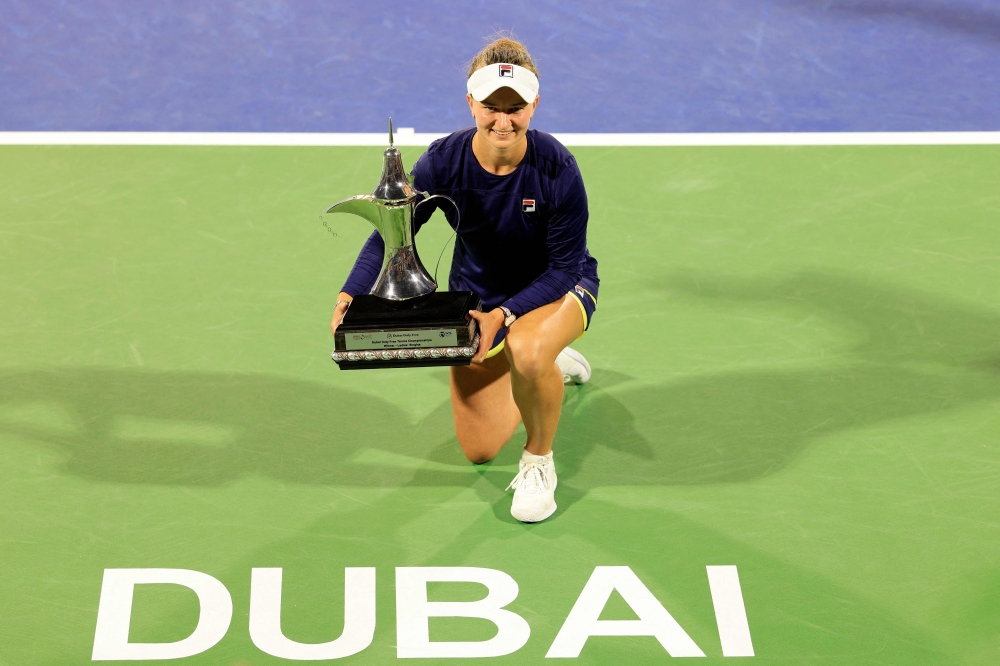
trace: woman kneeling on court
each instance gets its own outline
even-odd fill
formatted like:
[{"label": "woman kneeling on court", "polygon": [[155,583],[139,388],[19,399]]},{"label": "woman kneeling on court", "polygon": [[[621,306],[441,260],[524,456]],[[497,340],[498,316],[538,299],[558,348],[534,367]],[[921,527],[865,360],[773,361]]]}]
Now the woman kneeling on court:
[{"label": "woman kneeling on court", "polygon": [[[557,510],[554,496],[557,480],[551,448],[558,424],[565,383],[583,383],[591,376],[588,361],[568,345],[586,331],[596,306],[598,288],[597,263],[585,246],[589,207],[579,167],[568,150],[548,134],[527,128],[538,104],[538,71],[524,46],[504,36],[485,47],[470,64],[467,100],[476,125],[433,142],[412,169],[415,188],[449,197],[458,203],[460,218],[449,283],[450,290],[472,290],[482,298],[484,312],[469,313],[477,320],[482,337],[471,365],[451,368],[451,397],[456,435],[466,457],[476,464],[493,460],[522,420],[528,433],[518,472],[508,488],[514,488],[511,515],[523,522],[539,522]],[[331,325],[335,331],[355,294],[369,293],[381,267],[384,247],[377,231],[368,239],[343,288]],[[413,222],[416,230],[430,216],[431,201]],[[452,228],[457,221],[448,206],[444,211]]]}]

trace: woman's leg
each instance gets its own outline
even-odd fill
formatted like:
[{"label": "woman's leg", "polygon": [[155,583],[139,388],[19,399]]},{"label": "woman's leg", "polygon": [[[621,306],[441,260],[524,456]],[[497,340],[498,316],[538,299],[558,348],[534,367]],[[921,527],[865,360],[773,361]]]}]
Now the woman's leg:
[{"label": "woman's leg", "polygon": [[522,417],[528,434],[526,450],[539,456],[550,452],[559,419],[564,387],[561,373],[554,361],[561,350],[581,335],[584,324],[579,305],[572,296],[567,295],[561,300],[530,312],[517,320],[508,332],[503,353],[497,354],[480,365],[458,366],[451,367],[451,396],[456,435],[466,457],[472,462],[483,463],[492,460],[511,437]]},{"label": "woman's leg", "polygon": [[456,435],[464,453],[469,460],[478,464],[492,460],[511,437],[521,419],[512,395],[510,370],[507,358],[502,352],[484,361],[481,365],[455,366],[451,367],[451,396]]},{"label": "woman's leg", "polygon": [[564,390],[563,377],[555,363],[556,355],[581,335],[584,329],[584,320],[579,304],[572,296],[566,295],[560,300],[527,313],[516,321],[508,332],[504,351],[510,368],[509,380],[514,402],[524,422],[527,433],[526,451],[536,455],[545,455],[550,452],[558,424]]}]

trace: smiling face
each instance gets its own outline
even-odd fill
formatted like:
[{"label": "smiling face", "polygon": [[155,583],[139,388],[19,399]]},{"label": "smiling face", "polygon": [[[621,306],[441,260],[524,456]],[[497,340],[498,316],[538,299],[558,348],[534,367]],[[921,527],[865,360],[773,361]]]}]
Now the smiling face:
[{"label": "smiling face", "polygon": [[478,137],[499,154],[506,154],[523,151],[526,147],[522,144],[531,119],[538,104],[538,96],[531,105],[527,103],[511,88],[501,87],[480,103],[468,95],[466,96],[476,123]]}]

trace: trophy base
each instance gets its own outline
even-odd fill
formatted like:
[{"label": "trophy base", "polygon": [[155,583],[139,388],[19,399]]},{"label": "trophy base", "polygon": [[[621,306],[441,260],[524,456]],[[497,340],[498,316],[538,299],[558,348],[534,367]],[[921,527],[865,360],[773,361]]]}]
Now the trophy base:
[{"label": "trophy base", "polygon": [[435,292],[419,299],[393,301],[370,295],[355,296],[335,335],[335,349],[330,356],[342,370],[385,368],[468,365],[478,346],[479,337],[475,320],[468,315],[469,310],[481,310],[481,300],[471,291],[453,292]]}]

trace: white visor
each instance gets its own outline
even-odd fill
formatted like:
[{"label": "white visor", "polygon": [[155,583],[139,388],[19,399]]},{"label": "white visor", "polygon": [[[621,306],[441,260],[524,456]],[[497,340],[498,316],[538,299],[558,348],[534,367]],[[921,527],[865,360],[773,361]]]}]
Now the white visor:
[{"label": "white visor", "polygon": [[527,69],[518,65],[501,63],[488,65],[477,70],[468,78],[467,87],[468,93],[477,101],[481,102],[502,87],[508,87],[514,90],[526,103],[530,104],[534,102],[537,96],[539,84],[537,78],[534,73]]}]

